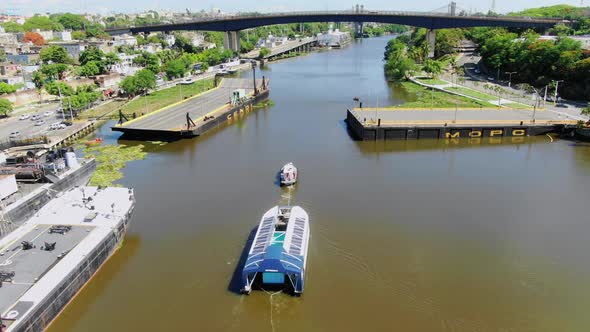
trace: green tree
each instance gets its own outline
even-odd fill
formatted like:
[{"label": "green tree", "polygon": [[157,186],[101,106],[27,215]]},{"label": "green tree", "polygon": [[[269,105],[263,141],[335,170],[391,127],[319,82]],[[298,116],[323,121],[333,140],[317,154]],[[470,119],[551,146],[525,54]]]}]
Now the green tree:
[{"label": "green tree", "polygon": [[104,30],[103,26],[99,24],[95,24],[94,23],[86,25],[85,33],[87,37],[92,37],[104,39],[108,39],[110,37]]},{"label": "green tree", "polygon": [[195,51],[195,49],[190,40],[182,35],[183,34],[176,34],[175,37],[175,42],[173,46],[176,49],[180,51],[192,53],[196,52]]},{"label": "green tree", "polygon": [[105,54],[104,63],[104,64],[107,68],[109,71],[112,67],[112,66],[120,62],[121,62],[121,60],[117,54],[112,52],[110,52]]},{"label": "green tree", "polygon": [[75,40],[85,40],[87,37],[85,32],[83,31],[72,31],[72,39]]},{"label": "green tree", "polygon": [[7,22],[0,24],[3,28],[7,33],[14,33],[23,32],[25,31],[23,25],[19,24],[15,22]]},{"label": "green tree", "polygon": [[154,73],[148,69],[144,69],[139,71],[135,74],[135,84],[138,92],[147,93],[147,91],[156,87],[156,79]]},{"label": "green tree", "polygon": [[4,116],[8,116],[13,110],[13,106],[11,102],[9,100],[5,99],[0,99],[0,113],[4,115]]},{"label": "green tree", "polygon": [[64,27],[59,23],[52,20],[48,17],[36,15],[27,19],[23,25],[24,31],[31,31],[37,29],[44,31],[63,31]]},{"label": "green tree", "polygon": [[15,92],[17,90],[17,86],[8,84],[4,82],[0,82],[0,95],[2,94],[6,94]]},{"label": "green tree", "polygon": [[80,67],[80,75],[88,77],[97,75],[101,74],[101,67],[99,67],[99,63],[96,61],[90,61]]},{"label": "green tree", "polygon": [[138,89],[136,80],[135,76],[128,76],[123,79],[119,85],[119,86],[127,95],[132,96],[138,95],[137,94],[139,90]]},{"label": "green tree", "polygon": [[431,59],[428,59],[424,61],[423,65],[422,70],[427,73],[433,78],[434,78],[441,74],[443,69],[443,63],[439,61]]},{"label": "green tree", "polygon": [[40,59],[45,63],[69,63],[69,58],[66,50],[64,47],[56,45],[50,45],[50,46],[43,48],[40,53]]},{"label": "green tree", "polygon": [[81,15],[78,15],[70,13],[67,13],[59,15],[54,19],[64,27],[64,28],[74,30],[84,30],[86,25],[90,23],[88,20]]},{"label": "green tree", "polygon": [[68,68],[69,67],[65,64],[58,63],[55,63],[51,64],[45,64],[40,67],[39,71],[46,77],[50,80],[56,80],[60,79]]},{"label": "green tree", "polygon": [[157,55],[151,54],[152,53],[143,52],[141,55],[133,59],[133,63],[140,66],[144,67],[155,73],[160,72],[160,60]]},{"label": "green tree", "polygon": [[386,78],[397,80],[405,78],[415,70],[415,61],[408,57],[405,44],[401,41],[397,39],[393,39],[388,42],[384,55],[385,65],[384,67]]},{"label": "green tree", "polygon": [[82,66],[91,61],[100,62],[104,61],[103,60],[104,54],[100,49],[95,46],[90,46],[80,53],[79,57],[79,61]]},{"label": "green tree", "polygon": [[176,59],[169,62],[165,65],[164,70],[168,78],[171,79],[183,77],[184,75],[188,70],[184,62],[179,59]]},{"label": "green tree", "polygon": [[69,96],[74,94],[74,91],[70,86],[63,82],[57,81],[51,81],[53,82],[48,82],[44,87],[47,92],[48,93],[52,95],[59,96],[61,92],[62,97],[63,96]]},{"label": "green tree", "polygon": [[0,49],[0,62],[3,62],[7,60],[6,53],[4,49]]},{"label": "green tree", "polygon": [[259,58],[262,59],[270,54],[271,52],[268,48],[264,47],[262,47],[259,52]]}]

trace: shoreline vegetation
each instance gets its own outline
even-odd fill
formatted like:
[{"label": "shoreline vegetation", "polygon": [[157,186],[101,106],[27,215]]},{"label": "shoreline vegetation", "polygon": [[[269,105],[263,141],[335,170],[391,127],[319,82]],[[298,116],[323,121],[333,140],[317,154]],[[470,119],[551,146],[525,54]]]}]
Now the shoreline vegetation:
[{"label": "shoreline vegetation", "polygon": [[480,101],[452,94],[438,90],[432,90],[409,81],[395,83],[404,88],[412,100],[399,105],[394,106],[394,108],[419,108],[423,109],[438,108],[446,108],[453,110],[456,108],[497,108],[497,106],[484,101]]}]

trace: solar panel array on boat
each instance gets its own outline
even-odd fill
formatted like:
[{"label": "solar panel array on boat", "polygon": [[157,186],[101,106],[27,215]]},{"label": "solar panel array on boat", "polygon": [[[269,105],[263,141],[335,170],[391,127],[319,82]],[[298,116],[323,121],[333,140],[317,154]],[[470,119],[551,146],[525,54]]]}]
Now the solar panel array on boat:
[{"label": "solar panel array on boat", "polygon": [[293,235],[291,241],[289,249],[289,254],[296,255],[300,255],[303,240],[303,236],[305,229],[305,219],[301,218],[296,218],[293,231]]},{"label": "solar panel array on boat", "polygon": [[261,225],[252,250],[252,254],[256,254],[261,253],[265,250],[271,238],[274,231],[274,217],[268,217],[263,220],[262,226]]}]

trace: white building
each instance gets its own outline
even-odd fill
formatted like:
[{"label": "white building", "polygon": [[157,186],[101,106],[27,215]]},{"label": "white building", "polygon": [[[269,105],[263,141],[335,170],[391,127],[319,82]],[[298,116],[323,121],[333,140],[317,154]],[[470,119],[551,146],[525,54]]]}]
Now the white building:
[{"label": "white building", "polygon": [[171,34],[167,34],[165,35],[164,36],[164,41],[169,45],[167,46],[172,47],[175,43],[175,36]]},{"label": "white building", "polygon": [[128,46],[135,47],[137,44],[137,40],[134,36],[126,34],[119,36],[114,36],[113,39],[113,46],[115,47],[127,45]]},{"label": "white building", "polygon": [[65,48],[68,55],[75,59],[78,59],[81,52],[82,53],[86,48],[86,44],[79,41],[57,41],[52,42],[49,42],[50,45],[56,45],[61,46]]},{"label": "white building", "polygon": [[349,43],[351,39],[349,32],[342,32],[337,29],[335,30],[330,29],[327,33],[318,34],[317,39],[318,37],[318,43],[320,46],[331,47],[340,47],[344,45]]},{"label": "white building", "polygon": [[65,41],[72,41],[72,38],[71,31],[54,31],[53,34],[53,38],[58,40]]},{"label": "white building", "polygon": [[260,48],[265,47],[270,49],[281,45],[287,42],[289,38],[285,37],[277,37],[270,34],[269,35],[266,39],[260,39],[257,44],[257,47]]},{"label": "white building", "polygon": [[162,45],[158,43],[151,43],[143,45],[136,47],[141,51],[149,53],[154,54],[160,51],[162,51]]},{"label": "white building", "polygon": [[135,74],[135,73],[143,68],[137,66],[133,64],[133,59],[141,55],[138,54],[128,55],[124,53],[121,53],[117,55],[121,61],[111,67],[111,71],[119,74],[126,75],[126,76]]}]

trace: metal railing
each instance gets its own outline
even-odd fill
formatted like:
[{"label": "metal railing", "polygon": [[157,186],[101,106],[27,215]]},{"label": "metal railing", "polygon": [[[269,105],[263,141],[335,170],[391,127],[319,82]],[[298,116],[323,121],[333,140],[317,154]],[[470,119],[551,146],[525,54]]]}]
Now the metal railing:
[{"label": "metal railing", "polygon": [[421,16],[445,18],[475,18],[483,20],[501,20],[515,22],[546,23],[554,23],[563,22],[567,20],[552,18],[537,18],[513,16],[490,16],[479,13],[463,15],[452,15],[448,13],[408,11],[373,11],[364,9],[363,11],[347,10],[321,11],[306,11],[284,12],[256,13],[249,13],[246,15],[235,14],[218,17],[201,17],[196,19],[170,23],[159,23],[136,26],[126,26],[109,28],[105,30],[108,31],[126,29],[131,29],[186,24],[203,23],[219,21],[232,21],[248,19],[301,16],[357,16],[361,17],[368,16],[401,16],[410,17]]}]

